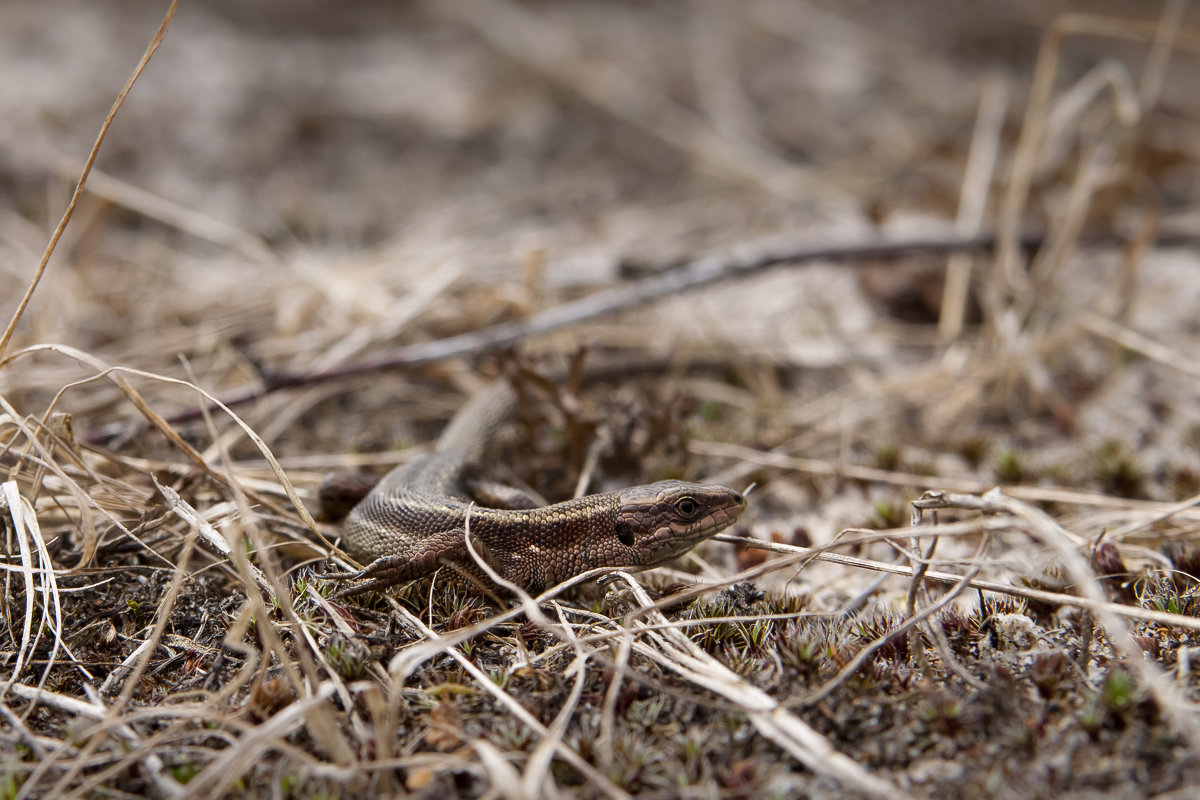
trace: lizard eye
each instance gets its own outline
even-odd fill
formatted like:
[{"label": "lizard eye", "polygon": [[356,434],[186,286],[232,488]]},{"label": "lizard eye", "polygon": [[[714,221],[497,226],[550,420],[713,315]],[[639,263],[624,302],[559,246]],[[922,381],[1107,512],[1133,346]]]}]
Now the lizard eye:
[{"label": "lizard eye", "polygon": [[698,512],[699,508],[698,502],[690,496],[686,496],[676,501],[675,508],[682,516],[690,518]]}]

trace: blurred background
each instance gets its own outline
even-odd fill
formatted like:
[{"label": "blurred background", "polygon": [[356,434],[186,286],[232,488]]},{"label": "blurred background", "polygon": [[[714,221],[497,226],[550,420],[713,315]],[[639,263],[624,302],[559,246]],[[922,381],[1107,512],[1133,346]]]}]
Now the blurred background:
[{"label": "blurred background", "polygon": [[[845,452],[846,430],[876,419],[893,438],[899,430],[991,436],[977,425],[1033,419],[1141,447],[1164,422],[1177,441],[1200,417],[1171,375],[1151,377],[1159,411],[1145,407],[1145,374],[1114,388],[1112,342],[1072,339],[1060,323],[1107,302],[1143,333],[1175,341],[1192,333],[1200,288],[1191,251],[1155,251],[1133,272],[1121,246],[1078,256],[1076,244],[1095,234],[1142,242],[1164,228],[1195,226],[1200,108],[1196,89],[1197,11],[1182,2],[720,2],[347,2],[230,2],[183,3],[162,46],[115,120],[83,200],[9,348],[58,341],[102,360],[187,378],[220,393],[269,375],[319,370],[530,313],[595,288],[725,248],[780,235],[853,238],[879,232],[905,237],[960,224],[968,233],[1000,225],[1031,103],[1045,117],[1026,182],[1007,218],[1011,228],[1059,235],[1040,255],[1038,292],[980,258],[962,296],[958,328],[941,329],[944,256],[772,272],[538,339],[527,349],[566,353],[582,342],[650,358],[732,365],[759,418],[742,432],[769,427],[779,408],[848,390],[857,411],[830,427],[829,447]],[[0,5],[0,191],[0,315],[10,315],[66,202],[104,114],[162,17],[163,3],[11,0]],[[391,379],[342,382],[265,400],[246,412],[272,443],[299,451],[314,444],[297,419],[343,420],[329,435],[343,447],[383,447],[414,432],[385,412],[404,389]],[[0,372],[0,386],[24,413],[36,413],[65,382],[95,373],[63,359],[36,356]],[[136,417],[113,386],[97,384],[68,393],[67,404],[84,430]],[[152,384],[143,388],[161,413],[194,403],[190,392]],[[889,377],[916,364],[938,371],[897,390]],[[1106,398],[1093,425],[1080,402]],[[811,408],[788,418],[796,425],[824,417]],[[1044,95],[1033,80],[1043,41]],[[442,420],[458,398],[423,413]],[[982,166],[967,177],[973,140]]]}]

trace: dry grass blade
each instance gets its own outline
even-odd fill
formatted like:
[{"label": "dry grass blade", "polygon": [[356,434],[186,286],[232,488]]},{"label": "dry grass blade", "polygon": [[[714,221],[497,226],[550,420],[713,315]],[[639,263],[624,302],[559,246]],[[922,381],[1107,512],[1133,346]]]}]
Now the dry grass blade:
[{"label": "dry grass blade", "polygon": [[[688,593],[699,594],[771,573],[791,569],[800,564],[815,560],[911,578],[915,571],[912,567],[823,551],[819,549],[767,542],[719,533],[714,540],[789,554],[787,558],[772,560],[760,566],[745,570],[716,584],[707,584]],[[1200,631],[1200,619],[1192,616],[1145,608],[1059,592],[1002,583],[973,577],[969,582],[969,587],[985,591],[1048,604],[1054,606],[1065,606],[1106,613],[1129,619]],[[925,581],[956,586],[963,576],[936,570],[927,570],[924,574]]]},{"label": "dry grass blade", "polygon": [[[753,463],[813,474],[834,476],[895,485],[928,488],[947,488],[961,492],[985,492],[997,486],[994,481],[946,478],[934,476],[900,472],[821,459],[792,457],[782,453],[768,452],[748,447],[720,442],[706,442],[694,441],[689,446],[693,452],[706,455],[734,457]],[[1136,511],[1160,512],[1167,508],[1165,504],[1133,498],[1120,498],[1098,493],[1052,486],[1003,485],[1002,490],[1011,496],[1033,502],[1058,503]],[[1165,355],[1168,351],[1164,348],[1161,353]]]},{"label": "dry grass blade", "polygon": [[[389,662],[388,672],[402,681],[408,678],[419,665],[452,647],[456,646],[496,626],[526,613],[527,606],[522,604],[468,626],[445,635],[431,636],[429,640],[415,644],[397,653]],[[547,590],[533,600],[531,604],[535,607],[558,596],[571,588],[612,572],[607,568],[598,568],[581,574]]]},{"label": "dry grass blade", "polygon": [[1029,525],[1031,536],[1052,548],[1074,585],[1095,611],[1098,621],[1106,630],[1113,645],[1122,653],[1125,662],[1136,672],[1180,733],[1187,737],[1194,751],[1200,752],[1200,723],[1190,712],[1179,691],[1165,674],[1144,659],[1142,647],[1134,641],[1126,619],[1111,608],[1092,568],[1076,548],[1071,536],[1046,513],[1018,500],[1006,496],[998,490],[993,490],[979,497],[933,492],[928,493],[913,505],[920,509],[967,508],[989,513],[1004,513],[1018,517]]},{"label": "dry grass blade", "polygon": [[[136,541],[137,537],[132,534],[117,516],[90,497],[77,480],[70,475],[58,463],[53,454],[34,433],[34,429],[21,418],[17,411],[4,396],[0,394],[0,411],[4,412],[27,443],[27,447],[37,455],[36,463],[62,482],[74,500],[81,517],[85,517],[90,509],[97,512],[110,524]],[[88,565],[95,549],[95,543],[90,534],[85,541],[85,553],[88,557],[88,561],[81,561],[80,566]],[[93,524],[88,520],[80,523],[85,531],[90,531]]]},{"label": "dry grass blade", "polygon": [[72,217],[84,190],[86,181],[110,126],[133,86],[162,42],[176,11],[178,0],[172,0],[163,20],[141,58],[111,107],[102,125],[88,157],[66,211],[52,234],[33,277],[11,319],[0,338],[0,359],[4,356],[17,325],[43,276],[50,259],[61,237]]},{"label": "dry grass blade", "polygon": [[475,548],[470,528],[472,506],[468,506],[464,524],[464,539],[469,553],[477,566],[491,582],[514,594],[520,601],[521,609],[531,622],[538,624],[544,630],[553,633],[576,650],[576,660],[572,667],[577,673],[570,697],[556,715],[554,721],[530,756],[528,764],[518,786],[507,782],[508,772],[502,772],[500,777],[505,782],[496,787],[504,794],[530,797],[539,795],[547,778],[551,758],[555,752],[572,752],[563,740],[564,733],[583,691],[589,657],[565,619],[560,618],[559,624],[552,623],[542,612],[537,602],[518,586],[502,578]]},{"label": "dry grass blade", "polygon": [[27,348],[0,362],[0,370],[13,360],[40,351],[56,352],[95,369],[96,373],[93,377],[68,385],[59,391],[47,412],[49,414],[67,391],[83,384],[106,378],[114,382],[142,414],[184,454],[199,467],[215,478],[221,479],[208,465],[199,452],[187,442],[167,421],[151,408],[137,391],[124,377],[129,375],[189,389],[199,395],[207,403],[225,412],[259,450],[303,522],[316,537],[320,539],[332,550],[337,549],[328,543],[271,450],[259,434],[235,413],[214,396],[191,382],[130,368],[111,366],[85,352],[63,345],[40,345]]},{"label": "dry grass blade", "polygon": [[328,704],[329,700],[337,691],[333,683],[326,682],[314,687],[310,696],[295,702],[252,730],[239,740],[237,746],[228,747],[188,783],[189,796],[217,798],[223,796],[251,766],[273,748],[281,746],[288,734],[307,722],[311,714]]},{"label": "dry grass blade", "polygon": [[[514,699],[494,683],[479,667],[472,663],[451,643],[436,651],[449,655],[474,679],[476,683],[499,701],[516,719],[539,735],[543,740],[552,742],[558,755],[588,780],[595,788],[606,796],[617,800],[631,796],[614,785],[557,737]],[[436,633],[408,611],[401,610],[403,618],[433,644],[440,642]],[[402,685],[403,679],[396,681],[397,676],[404,674],[396,670],[397,664],[402,668],[408,666],[397,657],[389,669],[393,677],[393,692]]]},{"label": "dry grass blade", "polygon": [[[563,735],[583,691],[584,679],[586,679],[588,655],[564,618],[555,624],[542,613],[538,603],[521,588],[499,576],[475,548],[470,531],[470,512],[473,506],[468,506],[466,518],[463,523],[463,534],[470,557],[491,582],[517,596],[523,613],[544,630],[555,634],[574,647],[577,661],[571,666],[578,671],[569,699],[559,711],[550,727],[544,730],[541,740],[529,758],[529,763],[521,779],[519,788],[514,784],[501,784],[497,788],[506,796],[514,791],[522,796],[535,796],[540,794],[554,753],[572,753],[568,760],[574,765],[582,763],[563,741]],[[598,780],[599,774],[593,774],[593,780]],[[515,705],[515,699],[507,702]],[[502,772],[502,778],[506,778],[506,772]]]},{"label": "dry grass blade", "polygon": [[[0,331],[0,499],[6,615],[0,628],[0,798],[428,796],[486,798],[857,796],[1172,796],[1196,784],[1200,687],[1200,483],[1196,240],[1200,41],[1186,0],[1123,6],[1080,0],[1069,15],[1037,3],[816,4],[783,0],[541,4],[471,0],[296,9],[280,27],[277,9],[221,2],[158,25],[131,4],[0,4],[0,273],[12,286]],[[378,594],[341,595],[321,559],[345,568],[334,508],[313,519],[328,469],[359,469],[358,484],[429,451],[471,392],[499,373],[509,375],[523,401],[479,469],[553,501],[673,478],[759,486],[735,527],[676,562],[632,577],[594,569],[532,598],[494,571],[496,544],[465,524],[472,562]],[[907,515],[923,488],[933,515]],[[64,155],[93,147],[81,174]],[[1005,96],[1028,103],[1010,120]]]},{"label": "dry grass blade", "polygon": [[1200,379],[1200,362],[1147,336],[1118,323],[1094,314],[1088,314],[1082,318],[1081,323],[1087,330],[1096,335],[1112,341],[1131,351],[1168,366],[1189,377]]},{"label": "dry grass blade", "polygon": [[[877,798],[898,798],[909,796],[897,787],[870,774],[853,761],[837,751],[828,740],[756,687],[744,681],[718,661],[704,652],[676,628],[668,626],[656,631],[643,631],[653,644],[654,659],[666,669],[676,672],[687,680],[737,704],[763,736],[772,741],[815,773],[829,777],[844,787]],[[654,605],[642,587],[626,573],[617,572],[644,609]],[[651,617],[660,623],[667,622],[656,610]]]},{"label": "dry grass blade", "polygon": [[[251,260],[264,264],[278,263],[278,257],[255,236],[233,225],[186,207],[94,168],[89,171],[86,180],[86,192],[165,224],[199,239],[233,250]],[[12,151],[15,156],[27,162],[31,160],[43,163],[47,170],[61,176],[73,178],[78,174],[75,161],[62,153],[43,151],[28,152],[28,143],[10,141],[0,143]]]},{"label": "dry grass blade", "polygon": [[525,798],[537,796],[537,793],[529,793],[524,788],[520,777],[517,772],[500,751],[487,740],[471,740],[470,745],[477,754],[484,769],[490,780],[492,790],[507,800],[521,800]]},{"label": "dry grass blade", "polygon": [[528,797],[539,796],[553,786],[550,776],[551,760],[558,747],[562,746],[567,729],[575,714],[587,680],[587,665],[590,654],[586,651],[566,620],[562,609],[558,607],[559,623],[557,630],[566,631],[566,644],[572,646],[576,653],[576,659],[571,667],[577,674],[569,696],[555,717],[545,738],[539,742],[530,757],[521,781],[521,796]]},{"label": "dry grass blade", "polygon": [[[184,543],[183,549],[170,584],[157,611],[157,617],[146,644],[133,664],[117,699],[112,705],[106,708],[103,719],[87,739],[80,755],[70,762],[50,792],[55,796],[66,796],[68,788],[76,784],[79,773],[86,765],[86,758],[103,746],[106,738],[106,730],[119,724],[119,719],[140,681],[158,644],[161,640],[171,619],[171,612],[178,597],[194,541],[194,536],[189,536]],[[40,763],[26,786],[36,785],[34,778],[41,772],[49,769],[55,762],[55,753]],[[71,796],[79,796],[88,789],[87,781],[77,786]],[[18,798],[25,796],[19,792]]]},{"label": "dry grass blade", "polygon": [[[232,548],[230,543],[205,520],[196,509],[187,504],[174,490],[162,484],[154,478],[154,485],[166,500],[172,511],[182,520],[195,528],[206,542],[220,553],[230,556]],[[269,593],[275,591],[266,577],[258,568],[251,565],[251,573],[261,589]]]},{"label": "dry grass blade", "polygon": [[[179,797],[184,795],[184,787],[166,773],[161,759],[152,751],[146,749],[144,740],[128,724],[117,724],[113,729],[115,734],[126,742],[133,751],[135,760],[143,760],[156,786],[164,797]],[[106,708],[94,700],[88,701],[17,684],[12,687],[12,693],[33,703],[42,703],[78,717],[102,722],[108,718]],[[45,758],[42,763],[50,763]]]},{"label": "dry grass blade", "polygon": [[[10,677],[0,692],[0,699],[11,690],[22,673],[26,660],[37,647],[45,631],[49,630],[53,642],[50,654],[38,684],[40,689],[55,664],[61,643],[62,613],[57,582],[50,557],[32,506],[21,494],[15,481],[9,480],[0,484],[3,506],[12,525],[11,531],[17,541],[21,563],[21,573],[24,586],[25,610],[21,627],[21,642]],[[42,612],[36,637],[30,637],[35,613],[34,603],[40,596]],[[38,588],[34,588],[35,574],[40,578]],[[31,713],[36,706],[31,704],[25,716]],[[54,622],[47,623],[52,613]]]},{"label": "dry grass blade", "polygon": [[[633,633],[628,627],[622,626],[617,632],[589,637],[589,643],[598,640],[603,636],[615,636],[617,640],[617,650],[614,660],[612,679],[605,693],[601,719],[600,736],[597,744],[601,765],[610,766],[613,759],[613,744],[617,701],[628,671],[633,642]],[[543,658],[551,653],[547,652],[539,656]]]},{"label": "dry grass blade", "polygon": [[[993,77],[982,87],[975,129],[963,178],[955,230],[965,235],[977,235],[983,224],[988,194],[1000,147],[1001,132],[1007,105],[1007,94],[1005,85],[999,77]],[[944,341],[952,341],[960,335],[964,323],[970,286],[971,255],[963,253],[951,254],[947,264],[939,328],[939,334]]]},{"label": "dry grass blade", "polygon": [[1138,94],[1142,107],[1148,110],[1154,108],[1158,103],[1165,79],[1169,60],[1179,35],[1189,0],[1167,0],[1164,7],[1138,88]]}]

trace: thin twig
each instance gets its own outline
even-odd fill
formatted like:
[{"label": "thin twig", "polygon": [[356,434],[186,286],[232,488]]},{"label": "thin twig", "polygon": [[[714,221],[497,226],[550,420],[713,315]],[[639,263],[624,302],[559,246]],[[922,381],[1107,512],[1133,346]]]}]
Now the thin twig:
[{"label": "thin twig", "polygon": [[[695,596],[714,591],[773,572],[794,568],[796,564],[816,560],[907,577],[912,577],[913,567],[827,552],[820,548],[809,548],[770,542],[726,534],[717,534],[712,540],[789,554],[784,558],[776,559],[738,573],[718,582],[703,585],[667,598],[671,604],[685,602]],[[971,587],[989,592],[1032,600],[1052,605],[1098,610],[1125,618],[1200,631],[1200,618],[1106,601],[1097,601],[1091,598],[973,578],[968,582]],[[956,585],[964,576],[930,569],[925,575],[926,582]]]},{"label": "thin twig", "polygon": [[[865,262],[922,254],[933,255],[987,250],[995,246],[997,236],[992,232],[967,237],[951,232],[940,235],[912,237],[858,237],[854,242],[814,242],[808,239],[791,245],[772,247],[748,244],[693,260],[687,265],[542,310],[525,319],[506,322],[441,339],[397,348],[374,359],[306,373],[272,373],[261,382],[236,389],[220,398],[221,405],[231,408],[250,403],[275,392],[421,366],[459,356],[493,352],[561,328],[720,282],[750,276],[773,268],[818,262]],[[100,443],[129,430],[129,423],[118,422],[96,428],[81,437],[84,442]],[[1200,239],[1200,231],[1161,232],[1156,241],[1161,245],[1187,243]],[[201,406],[194,406],[163,417],[170,425],[200,418]],[[1097,245],[1122,241],[1122,237],[1112,231],[1081,238],[1082,243]],[[1022,247],[1039,247],[1045,238],[1042,233],[1028,233],[1020,237]],[[9,362],[0,360],[0,369]]]}]

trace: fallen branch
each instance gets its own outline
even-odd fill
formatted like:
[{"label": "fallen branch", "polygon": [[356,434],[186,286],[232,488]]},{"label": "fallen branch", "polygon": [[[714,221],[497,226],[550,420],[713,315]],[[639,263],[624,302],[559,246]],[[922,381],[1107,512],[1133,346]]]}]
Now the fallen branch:
[{"label": "fallen branch", "polygon": [[[744,245],[693,260],[682,266],[548,308],[524,319],[501,323],[441,339],[397,348],[374,359],[306,373],[275,372],[264,376],[263,382],[238,388],[220,398],[221,404],[232,409],[276,392],[425,365],[458,356],[492,352],[567,326],[628,309],[722,281],[744,277],[778,267],[798,265],[821,261],[854,262],[896,258],[917,254],[940,255],[993,249],[997,241],[994,233],[966,236],[952,232],[920,237],[856,237],[855,242],[802,242],[788,246]],[[98,444],[129,430],[129,424],[117,422],[90,430],[82,440]],[[1200,240],[1200,232],[1183,231],[1159,235],[1157,243],[1165,246]],[[167,423],[176,424],[200,418],[205,407],[195,406],[164,416]],[[1113,232],[1083,238],[1089,244],[1117,243],[1123,239]],[[1046,239],[1044,233],[1028,233],[1021,238],[1022,246],[1035,249]]]}]

